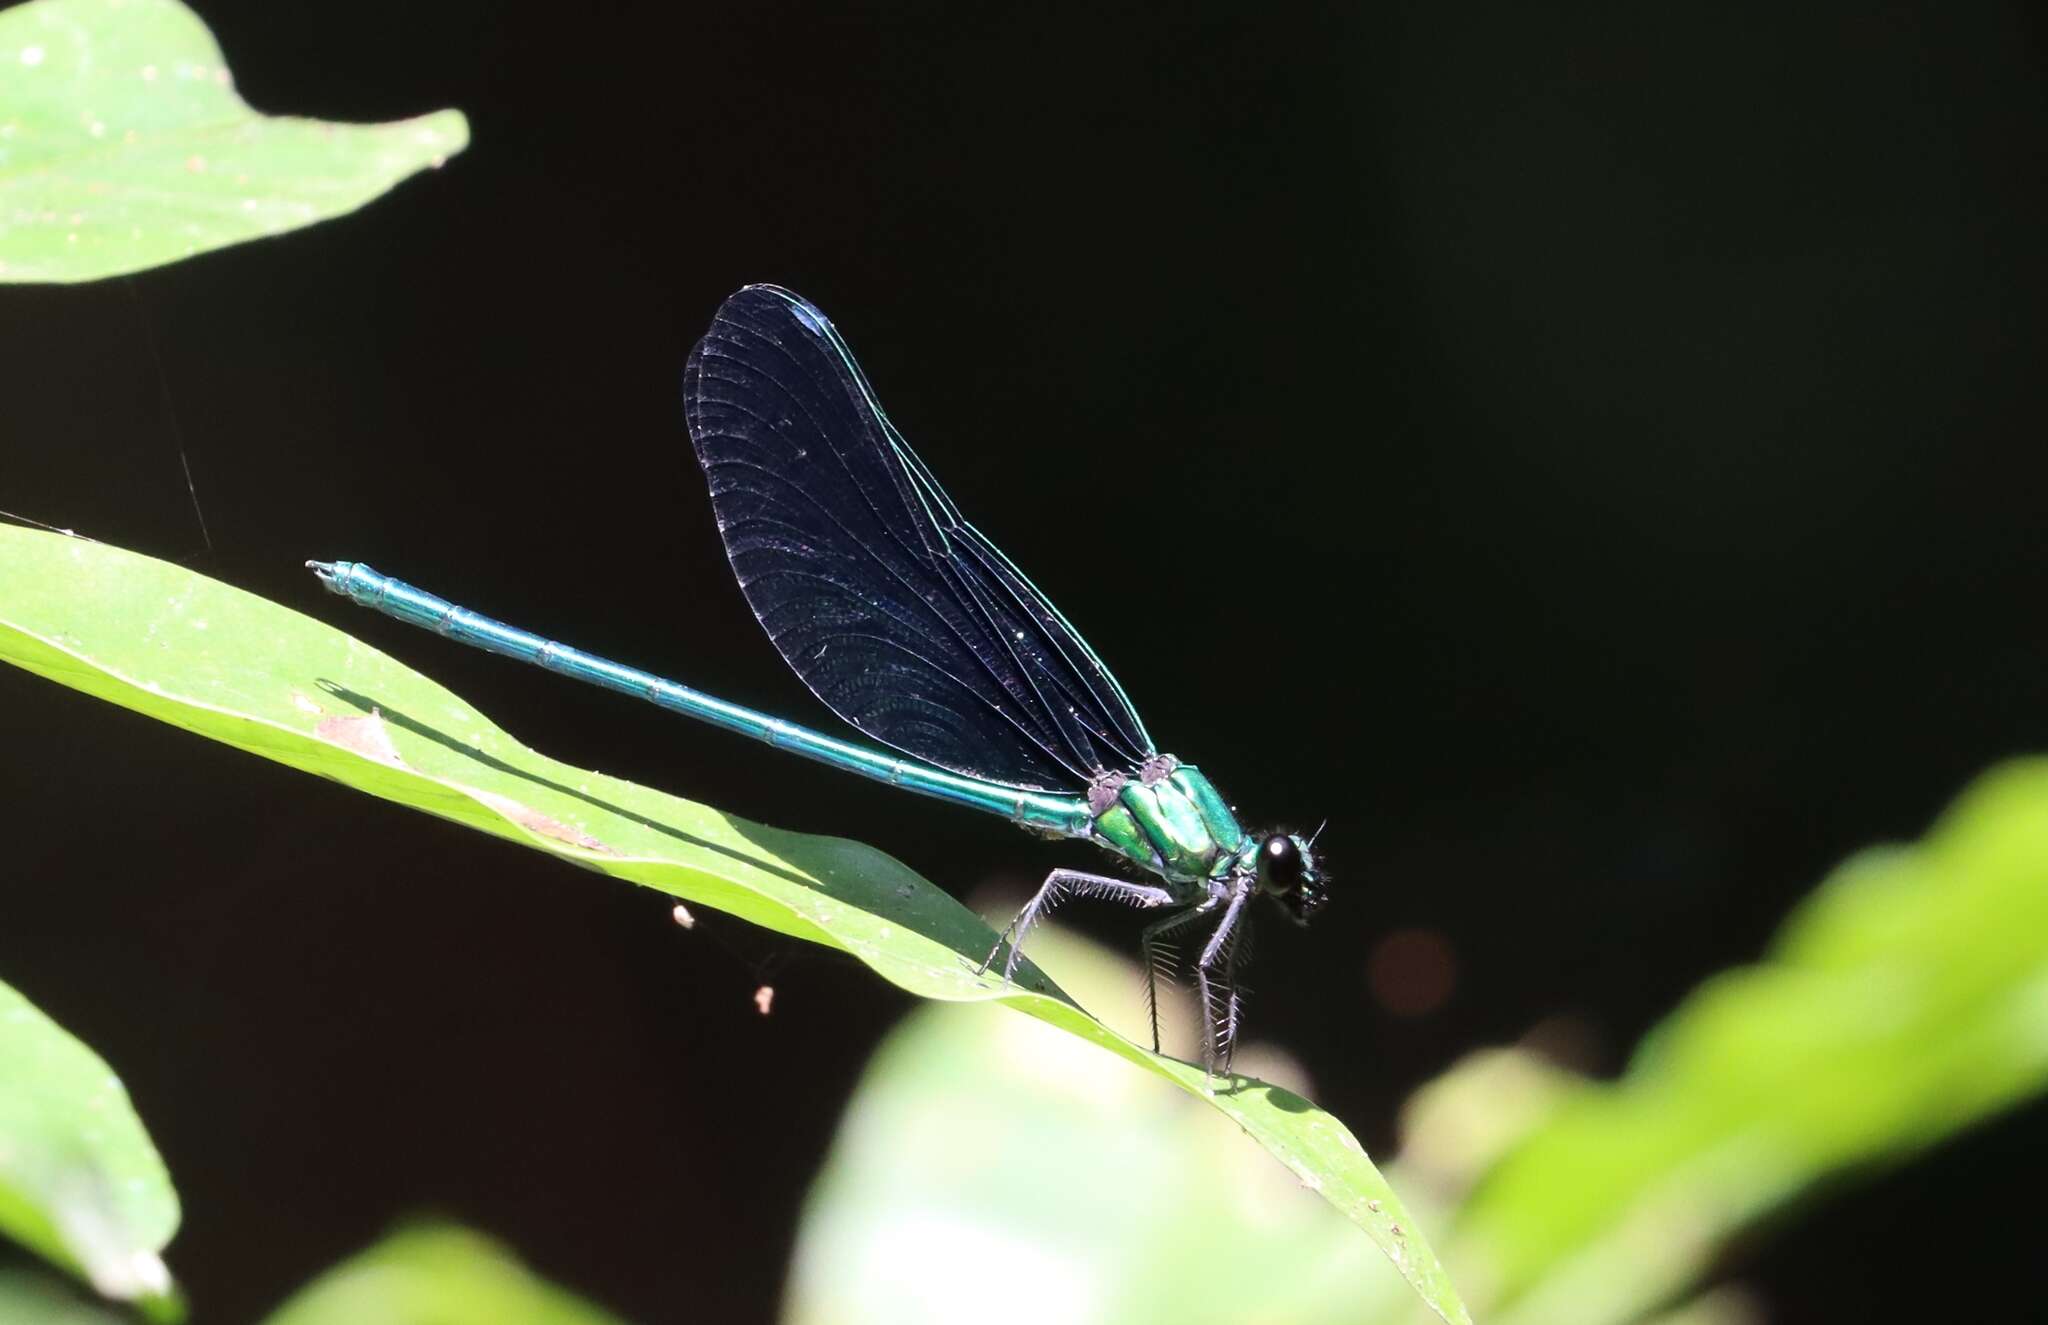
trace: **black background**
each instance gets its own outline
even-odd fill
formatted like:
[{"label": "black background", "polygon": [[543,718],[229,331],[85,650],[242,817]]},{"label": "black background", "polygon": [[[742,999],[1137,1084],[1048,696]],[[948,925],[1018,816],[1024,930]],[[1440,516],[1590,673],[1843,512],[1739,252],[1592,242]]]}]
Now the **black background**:
[{"label": "black background", "polygon": [[[221,3],[200,6],[257,108],[370,121],[457,105],[472,118],[470,150],[349,219],[118,282],[0,294],[5,508],[187,564],[336,622],[442,679],[535,747],[788,827],[863,837],[959,893],[1024,887],[1072,853],[348,611],[298,568],[306,556],[360,558],[508,619],[803,720],[825,717],[760,636],[729,578],[680,421],[679,365],[721,297],[749,280],[794,286],[837,320],[896,419],[958,498],[1092,637],[1169,749],[1201,763],[1254,820],[1329,821],[1338,898],[1314,930],[1265,942],[1252,1026],[1307,1064],[1322,1102],[1385,1150],[1399,1099],[1464,1052],[1563,1017],[1587,1068],[1614,1071],[1637,1035],[1706,973],[1754,957],[1786,908],[1854,847],[1915,835],[1975,770],[2048,744],[2041,537],[2047,106],[2034,18],[1996,3],[1642,14],[1637,6],[1422,5],[1361,15],[1197,5],[1170,17],[885,7]],[[171,1259],[208,1320],[245,1320],[407,1211],[436,1208],[503,1235],[543,1270],[644,1321],[772,1319],[798,1202],[866,1052],[908,1001],[850,962],[802,953],[777,971],[774,1015],[751,1006],[764,939],[718,917],[679,934],[661,897],[601,881],[12,673],[0,674],[10,878],[0,894],[5,976],[121,1068],[187,1207]],[[1828,1194],[1730,1258],[1781,1320],[1870,1320],[1943,1288],[1924,1257],[1927,1212],[1971,1211],[1973,1292],[2039,1288],[2031,1225],[1988,1213],[2041,1158],[2048,1113],[2033,1107],[1902,1171]],[[1404,927],[1446,939],[1458,982],[1434,1013],[1399,1017],[1369,994],[1368,954]],[[211,535],[204,548],[179,465],[183,445]],[[1083,927],[1124,941],[1125,918],[1090,912]]]}]

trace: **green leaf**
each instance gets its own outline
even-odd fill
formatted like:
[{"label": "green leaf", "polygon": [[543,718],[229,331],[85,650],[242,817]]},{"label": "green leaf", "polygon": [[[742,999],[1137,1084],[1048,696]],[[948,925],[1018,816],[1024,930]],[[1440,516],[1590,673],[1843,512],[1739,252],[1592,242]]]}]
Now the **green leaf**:
[{"label": "green leaf", "polygon": [[[1406,1296],[1397,1280],[1375,1270],[1373,1250],[1315,1194],[1245,1145],[1229,1121],[1185,1096],[1159,1091],[1109,1058],[1029,1018],[990,1020],[967,1007],[931,1003],[910,1014],[877,1049],[855,1091],[803,1215],[785,1302],[784,1325],[940,1325],[980,1317],[1100,1325],[1149,1320],[1199,1325],[1260,1321],[1329,1325],[1395,1318]],[[1141,983],[1136,965],[1043,925],[1033,933],[1035,949],[1090,999],[1128,997]],[[1290,1075],[1296,1070],[1254,1044],[1239,1057]]]},{"label": "green leaf", "polygon": [[[1480,1181],[1456,1225],[1462,1259],[1498,1288],[1494,1321],[1586,1325],[1635,1320],[1696,1282],[1731,1235],[1840,1173],[1897,1162],[2048,1086],[2048,759],[2015,762],[1980,779],[1916,846],[1870,850],[1849,859],[1788,919],[1765,961],[1709,979],[1647,1037],[1618,1083],[1545,1082],[1544,1114]],[[1939,1237],[1955,1237],[1953,1222],[1937,1213],[1929,1221]]]},{"label": "green leaf", "polygon": [[83,1299],[71,1284],[47,1272],[23,1267],[0,1268],[0,1320],[10,1325],[132,1325],[132,1317]]},{"label": "green leaf", "polygon": [[423,167],[438,165],[467,144],[467,123],[454,110],[375,126],[259,116],[236,95],[222,53],[201,20],[174,0],[33,0],[0,13],[0,282],[80,282],[145,269],[239,242],[281,233],[350,212]]},{"label": "green leaf", "polygon": [[177,1200],[164,1167],[118,1079],[105,1062],[12,989],[0,983],[0,1232],[54,1263],[81,1276],[107,1297],[153,1304],[159,1316],[177,1315],[169,1275],[160,1255],[180,1220]]},{"label": "green leaf", "polygon": [[504,1325],[617,1325],[617,1318],[532,1274],[506,1249],[486,1237],[454,1225],[432,1224],[403,1229],[319,1276],[269,1317],[265,1325]]},{"label": "green leaf", "polygon": [[1290,1091],[1243,1077],[1228,1091],[1213,1091],[1201,1067],[1154,1055],[1096,1020],[1027,962],[1013,988],[975,971],[995,937],[977,916],[902,864],[864,845],[767,828],[633,784],[557,763],[521,746],[448,691],[332,627],[182,569],[89,541],[29,530],[0,528],[0,657],[54,680],[230,744],[605,873],[737,915],[782,933],[847,951],[914,995],[950,1001],[1000,1001],[1070,1032],[1172,1083],[1224,1113],[1367,1233],[1444,1320],[1468,1319],[1434,1253],[1358,1143],[1340,1123]]}]

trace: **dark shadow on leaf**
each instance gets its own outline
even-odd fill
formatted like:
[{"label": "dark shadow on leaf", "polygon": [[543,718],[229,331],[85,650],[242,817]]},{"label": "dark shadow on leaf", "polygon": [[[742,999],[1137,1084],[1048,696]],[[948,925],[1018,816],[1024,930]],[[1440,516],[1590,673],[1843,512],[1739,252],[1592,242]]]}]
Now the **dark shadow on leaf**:
[{"label": "dark shadow on leaf", "polygon": [[1237,1089],[1264,1091],[1268,1103],[1283,1112],[1297,1114],[1317,1112],[1316,1106],[1300,1096],[1283,1088],[1249,1078],[1244,1078],[1242,1086]]},{"label": "dark shadow on leaf", "polygon": [[[491,755],[388,704],[324,679],[315,682],[325,693],[365,714],[376,713],[389,725],[437,745],[473,763],[589,805],[593,809],[701,850],[743,863],[922,936],[955,952],[971,969],[979,966],[996,940],[995,932],[969,909],[877,849],[850,840],[794,833],[723,814],[727,826],[771,855],[758,857],[705,839]],[[1019,968],[1017,987],[1075,1002],[1026,958]],[[782,862],[791,857],[817,861],[821,867],[813,874],[798,873]]]}]

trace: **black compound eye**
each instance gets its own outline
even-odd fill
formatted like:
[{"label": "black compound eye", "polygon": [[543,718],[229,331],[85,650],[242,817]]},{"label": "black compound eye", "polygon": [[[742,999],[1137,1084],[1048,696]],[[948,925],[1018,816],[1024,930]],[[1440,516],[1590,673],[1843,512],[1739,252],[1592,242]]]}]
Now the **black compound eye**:
[{"label": "black compound eye", "polygon": [[1292,837],[1286,834],[1274,833],[1263,840],[1258,853],[1258,873],[1260,885],[1264,891],[1277,895],[1286,895],[1298,890],[1303,878],[1304,863],[1301,851]]}]

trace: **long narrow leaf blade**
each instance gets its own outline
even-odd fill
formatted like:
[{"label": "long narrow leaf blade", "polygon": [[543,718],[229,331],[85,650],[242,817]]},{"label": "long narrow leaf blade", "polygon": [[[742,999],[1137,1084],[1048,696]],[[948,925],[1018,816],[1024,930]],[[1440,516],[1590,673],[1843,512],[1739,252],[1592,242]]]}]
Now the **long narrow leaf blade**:
[{"label": "long narrow leaf blade", "polygon": [[447,690],[330,626],[183,569],[86,540],[0,527],[0,658],[64,684],[253,753],[812,942],[843,949],[914,995],[953,1001],[1000,1001],[1060,1027],[1212,1103],[1365,1231],[1438,1314],[1454,1324],[1469,1319],[1434,1253],[1355,1138],[1338,1121],[1286,1090],[1248,1079],[1229,1092],[1212,1092],[1201,1068],[1152,1054],[1103,1025],[1030,967],[1010,989],[976,971],[995,936],[972,911],[898,862],[862,844],[770,829],[647,788],[554,762],[519,744]]}]

